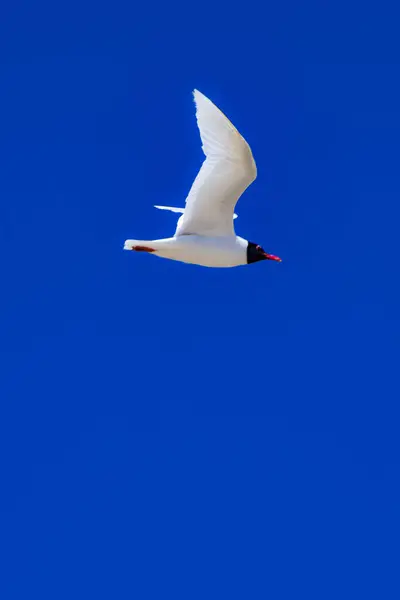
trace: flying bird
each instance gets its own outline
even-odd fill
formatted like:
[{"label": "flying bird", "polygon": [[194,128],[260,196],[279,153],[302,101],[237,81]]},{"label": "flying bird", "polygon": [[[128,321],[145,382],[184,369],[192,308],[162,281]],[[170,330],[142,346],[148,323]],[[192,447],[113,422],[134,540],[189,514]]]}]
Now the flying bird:
[{"label": "flying bird", "polygon": [[139,252],[151,253],[157,256],[183,262],[210,267],[232,267],[254,263],[266,259],[281,262],[280,258],[272,254],[268,254],[261,246],[236,235],[233,222],[237,215],[234,213],[235,205],[242,194],[255,179],[257,174],[256,165],[249,145],[225,115],[205,96],[199,90],[194,90],[197,123],[199,128],[203,151],[206,157],[188,195],[185,208],[166,207],[156,205],[158,209],[171,211],[180,214],[174,237],[149,241],[126,239],[124,249]]}]

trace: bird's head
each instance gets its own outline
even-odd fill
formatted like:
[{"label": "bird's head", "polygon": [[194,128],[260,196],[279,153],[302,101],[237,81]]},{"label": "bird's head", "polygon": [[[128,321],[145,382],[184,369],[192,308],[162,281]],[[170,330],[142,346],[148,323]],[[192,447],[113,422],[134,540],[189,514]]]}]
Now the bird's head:
[{"label": "bird's head", "polygon": [[247,253],[247,263],[249,264],[263,260],[273,260],[279,262],[283,261],[277,256],[270,254],[266,253],[264,249],[259,245],[252,242],[248,242]]}]

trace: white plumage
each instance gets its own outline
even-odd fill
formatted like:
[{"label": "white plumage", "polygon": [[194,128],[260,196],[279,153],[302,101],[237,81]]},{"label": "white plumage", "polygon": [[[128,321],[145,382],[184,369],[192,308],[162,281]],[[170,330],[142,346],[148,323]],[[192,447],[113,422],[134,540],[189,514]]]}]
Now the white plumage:
[{"label": "white plumage", "polygon": [[247,143],[228,119],[211,101],[195,89],[194,96],[196,107],[196,116],[201,138],[203,151],[206,157],[187,197],[184,216],[177,231],[177,235],[192,234],[211,236],[221,236],[234,235],[233,220],[234,208],[239,198],[245,190],[256,178],[257,170],[251,151]]},{"label": "white plumage", "polygon": [[124,249],[153,253],[158,256],[175,260],[212,267],[228,267],[241,265],[272,257],[264,252],[260,247],[235,235],[233,220],[235,218],[234,209],[239,198],[256,177],[257,171],[250,147],[226,116],[205,96],[196,89],[194,95],[197,123],[199,128],[205,159],[186,199],[186,208],[165,207],[157,205],[156,208],[181,214],[177,226],[175,234],[172,238],[150,241],[126,240]]}]

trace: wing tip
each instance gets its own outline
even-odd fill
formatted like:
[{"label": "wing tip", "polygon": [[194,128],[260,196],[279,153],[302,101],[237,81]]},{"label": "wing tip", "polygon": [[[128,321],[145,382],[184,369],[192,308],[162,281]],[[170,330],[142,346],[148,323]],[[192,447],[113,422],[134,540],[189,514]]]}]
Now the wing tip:
[{"label": "wing tip", "polygon": [[197,89],[195,88],[192,93],[193,94],[193,98],[196,105],[197,106],[199,102],[200,101],[204,100],[210,102],[210,100],[201,92]]},{"label": "wing tip", "polygon": [[201,93],[196,89],[194,89],[192,93],[193,97],[193,100],[196,106],[197,106],[198,100],[200,96]]}]

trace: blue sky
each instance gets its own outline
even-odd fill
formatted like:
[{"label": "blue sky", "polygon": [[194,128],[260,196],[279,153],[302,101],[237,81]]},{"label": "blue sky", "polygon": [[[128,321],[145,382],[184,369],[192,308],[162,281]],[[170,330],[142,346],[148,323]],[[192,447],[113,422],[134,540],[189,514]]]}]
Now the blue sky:
[{"label": "blue sky", "polygon": [[[305,1],[227,3],[99,3],[73,0],[68,3],[6,3],[1,18],[0,250],[2,291],[0,301],[1,596],[6,600],[25,598],[185,598],[323,599],[399,598],[399,303],[398,258],[400,114],[398,15],[384,4]],[[230,270],[209,270],[121,251],[125,238],[160,238],[174,232],[175,216],[153,210],[153,204],[182,205],[202,159],[191,94],[196,86],[224,110],[252,146],[260,175],[237,205],[236,231],[285,259],[281,265],[268,262]]]}]

